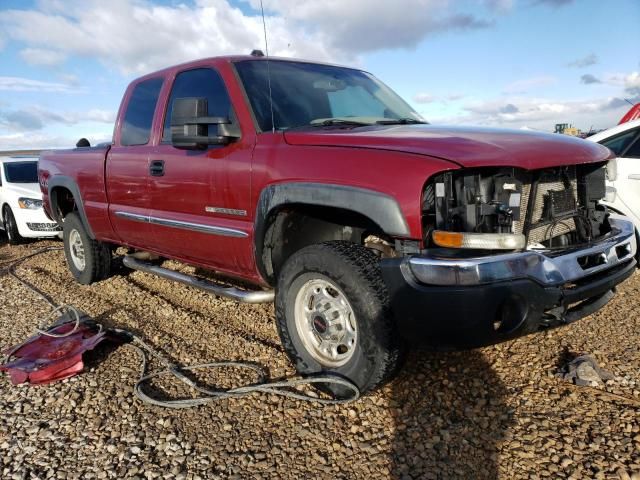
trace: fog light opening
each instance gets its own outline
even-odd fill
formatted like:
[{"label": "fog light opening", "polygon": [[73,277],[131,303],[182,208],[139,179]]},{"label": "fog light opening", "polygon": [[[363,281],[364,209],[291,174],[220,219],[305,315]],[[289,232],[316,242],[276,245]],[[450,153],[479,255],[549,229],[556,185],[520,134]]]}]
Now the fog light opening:
[{"label": "fog light opening", "polygon": [[616,247],[616,254],[619,260],[626,257],[631,254],[631,247],[630,243],[626,243],[628,244],[621,245]]},{"label": "fog light opening", "polygon": [[508,334],[520,328],[527,318],[529,306],[526,300],[519,297],[511,297],[506,300],[500,309],[497,317],[492,324],[494,332],[502,334]]}]

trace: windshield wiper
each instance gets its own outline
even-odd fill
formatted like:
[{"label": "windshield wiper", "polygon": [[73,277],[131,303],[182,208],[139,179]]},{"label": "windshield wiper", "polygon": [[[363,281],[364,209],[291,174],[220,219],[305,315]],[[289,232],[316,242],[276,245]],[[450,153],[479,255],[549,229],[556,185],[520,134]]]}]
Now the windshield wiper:
[{"label": "windshield wiper", "polygon": [[291,127],[284,129],[288,131],[306,128],[312,128],[332,126],[352,126],[356,127],[363,126],[370,126],[373,124],[354,120],[335,118],[333,119],[325,119],[321,121],[311,121],[310,123]]},{"label": "windshield wiper", "polygon": [[333,126],[337,125],[356,126],[370,126],[371,123],[353,120],[337,118],[329,118],[331,119],[326,119],[321,122],[316,122],[312,121],[309,125],[316,126]]},{"label": "windshield wiper", "polygon": [[376,121],[376,124],[383,125],[397,125],[420,124],[428,124],[428,122],[415,119],[411,118],[402,118],[398,119],[392,119],[382,120]]}]

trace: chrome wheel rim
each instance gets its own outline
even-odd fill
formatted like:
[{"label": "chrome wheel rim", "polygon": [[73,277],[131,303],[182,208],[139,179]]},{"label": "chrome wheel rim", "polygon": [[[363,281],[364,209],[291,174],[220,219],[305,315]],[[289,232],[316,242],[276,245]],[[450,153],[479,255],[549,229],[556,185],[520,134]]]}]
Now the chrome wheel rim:
[{"label": "chrome wheel rim", "polygon": [[339,367],[347,363],[353,355],[357,344],[357,325],[354,312],[344,292],[336,285],[327,279],[318,279],[308,280],[300,289],[296,295],[294,313],[297,332],[305,348],[314,359],[326,367]]},{"label": "chrome wheel rim", "polygon": [[80,233],[75,229],[70,232],[69,237],[69,248],[71,259],[74,265],[78,270],[83,271],[85,268],[86,263],[84,247]]}]

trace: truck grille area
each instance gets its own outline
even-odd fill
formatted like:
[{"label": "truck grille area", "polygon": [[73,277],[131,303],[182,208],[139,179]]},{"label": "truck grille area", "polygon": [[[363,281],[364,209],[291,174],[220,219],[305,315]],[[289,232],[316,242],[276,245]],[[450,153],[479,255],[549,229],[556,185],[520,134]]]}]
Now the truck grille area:
[{"label": "truck grille area", "polygon": [[[536,174],[524,174],[520,207],[522,213],[519,220],[513,222],[513,233],[523,234],[527,235],[529,245],[541,243],[576,231],[576,225],[574,216],[578,213],[578,190],[575,166],[562,172],[556,171],[543,171]],[[535,190],[535,199],[531,200],[531,191]],[[528,230],[524,227],[529,224]]]},{"label": "truck grille area", "polygon": [[35,223],[27,222],[27,226],[30,230],[40,232],[58,232],[63,230],[58,224],[54,223]]},{"label": "truck grille area", "polygon": [[574,165],[527,171],[515,168],[490,168],[446,173],[439,176],[426,186],[423,196],[423,220],[426,233],[431,229],[463,232],[516,234],[525,236],[527,247],[546,248],[566,247],[588,242],[610,231],[606,209],[597,203],[605,194],[605,164]]}]

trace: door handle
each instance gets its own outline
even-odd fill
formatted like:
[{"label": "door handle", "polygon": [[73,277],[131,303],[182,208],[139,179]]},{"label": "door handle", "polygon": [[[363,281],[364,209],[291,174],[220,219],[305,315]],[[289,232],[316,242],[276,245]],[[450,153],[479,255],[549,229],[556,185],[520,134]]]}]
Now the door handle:
[{"label": "door handle", "polygon": [[150,164],[150,172],[151,176],[163,176],[164,174],[164,160],[153,160]]},{"label": "door handle", "polygon": [[635,180],[640,180],[640,174],[630,174],[628,177],[628,179]]}]

